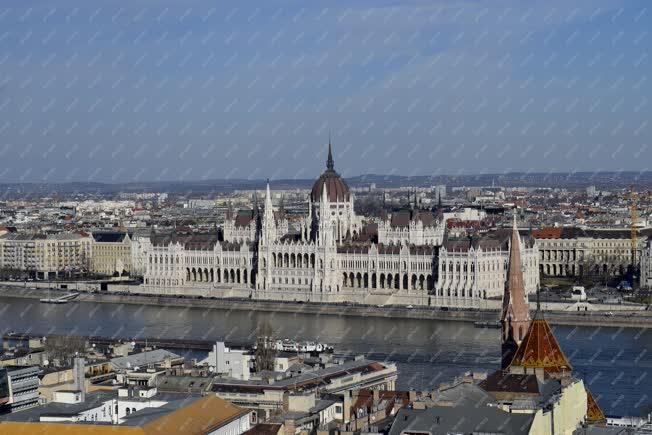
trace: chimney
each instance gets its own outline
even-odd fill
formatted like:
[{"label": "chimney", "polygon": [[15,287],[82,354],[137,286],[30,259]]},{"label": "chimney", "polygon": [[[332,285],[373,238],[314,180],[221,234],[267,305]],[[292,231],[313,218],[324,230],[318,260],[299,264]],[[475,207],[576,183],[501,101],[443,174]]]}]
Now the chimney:
[{"label": "chimney", "polygon": [[81,391],[81,402],[85,402],[85,392],[86,388],[85,381],[85,362],[84,358],[76,357],[74,359],[73,373],[74,385],[75,389]]}]

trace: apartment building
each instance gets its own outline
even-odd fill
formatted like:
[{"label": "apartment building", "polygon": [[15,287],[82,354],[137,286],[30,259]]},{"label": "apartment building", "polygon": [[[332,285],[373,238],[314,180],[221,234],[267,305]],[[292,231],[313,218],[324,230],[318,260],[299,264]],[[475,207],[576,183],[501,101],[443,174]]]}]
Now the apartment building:
[{"label": "apartment building", "polygon": [[67,273],[89,271],[92,253],[92,238],[89,234],[81,233],[62,233],[49,235],[43,234],[30,234],[8,233],[0,238],[0,268],[21,270],[28,271],[35,274],[36,278],[43,279],[55,277]]}]

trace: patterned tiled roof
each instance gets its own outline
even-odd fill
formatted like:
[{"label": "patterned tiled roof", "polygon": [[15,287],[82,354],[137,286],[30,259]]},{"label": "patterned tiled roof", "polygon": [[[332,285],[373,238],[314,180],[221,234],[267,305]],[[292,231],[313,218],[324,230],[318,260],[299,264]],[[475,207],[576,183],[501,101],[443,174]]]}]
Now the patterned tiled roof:
[{"label": "patterned tiled roof", "polygon": [[594,398],[590,391],[586,387],[587,401],[587,422],[592,424],[606,422],[606,418],[602,410],[597,403]]},{"label": "patterned tiled roof", "polygon": [[510,365],[528,368],[542,368],[547,372],[559,373],[564,372],[570,372],[572,367],[555,337],[553,332],[548,323],[543,317],[540,311],[537,311],[535,317],[531,322],[527,333],[523,341],[517,350]]}]

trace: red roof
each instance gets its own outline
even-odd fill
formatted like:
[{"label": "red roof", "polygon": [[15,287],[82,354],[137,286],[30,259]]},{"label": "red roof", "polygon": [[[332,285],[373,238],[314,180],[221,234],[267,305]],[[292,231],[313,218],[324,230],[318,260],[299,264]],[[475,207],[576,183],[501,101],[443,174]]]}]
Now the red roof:
[{"label": "red roof", "polygon": [[523,341],[517,350],[510,365],[529,368],[542,368],[547,372],[553,372],[558,373],[571,371],[572,367],[555,337],[548,323],[538,311]]},{"label": "red roof", "polygon": [[316,181],[313,186],[311,193],[311,200],[314,202],[319,202],[321,198],[324,186],[326,186],[329,202],[344,202],[350,200],[350,193],[348,185],[346,183],[334,169],[334,164],[332,156],[331,144],[329,143],[327,166],[326,170]]},{"label": "red roof", "polygon": [[557,239],[561,238],[562,234],[562,228],[557,228],[550,227],[537,230],[533,230],[532,233],[533,237],[537,239]]},{"label": "red roof", "polygon": [[601,423],[606,422],[606,418],[602,410],[597,403],[588,388],[586,389],[587,399],[587,423]]}]

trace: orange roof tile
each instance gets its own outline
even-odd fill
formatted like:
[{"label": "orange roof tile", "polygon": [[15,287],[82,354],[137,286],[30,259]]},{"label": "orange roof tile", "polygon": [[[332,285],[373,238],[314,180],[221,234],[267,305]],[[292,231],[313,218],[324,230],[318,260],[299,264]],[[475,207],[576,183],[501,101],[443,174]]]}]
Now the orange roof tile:
[{"label": "orange roof tile", "polygon": [[590,392],[588,388],[586,388],[587,400],[587,423],[601,423],[606,422],[606,418],[602,410],[599,406]]},{"label": "orange roof tile", "polygon": [[248,410],[239,407],[214,395],[208,395],[189,404],[179,409],[147,423],[142,426],[112,425],[76,423],[22,422],[0,422],[0,434],[48,435],[88,435],[92,434],[107,435],[125,434],[130,435],[159,435],[168,433],[194,435],[199,435],[207,433],[249,412]]},{"label": "orange roof tile", "polygon": [[224,424],[250,412],[214,395],[209,395],[199,400],[197,400],[186,406],[149,423],[143,426],[145,434],[159,435],[165,433],[202,434],[208,433]]},{"label": "orange roof tile", "polygon": [[548,227],[550,228],[545,228],[538,230],[533,230],[532,233],[533,237],[537,239],[557,239],[561,238],[562,234],[562,228],[556,228]]},{"label": "orange roof tile", "polygon": [[141,435],[145,434],[142,428],[122,426],[91,424],[58,423],[40,422],[6,422],[0,422],[0,433],[8,435],[118,435],[123,434],[132,435]]},{"label": "orange roof tile", "polygon": [[531,322],[530,326],[523,341],[517,350],[510,365],[531,368],[542,368],[548,372],[566,372],[573,369],[555,337],[548,323],[542,316],[540,311],[537,311],[534,318]]}]

